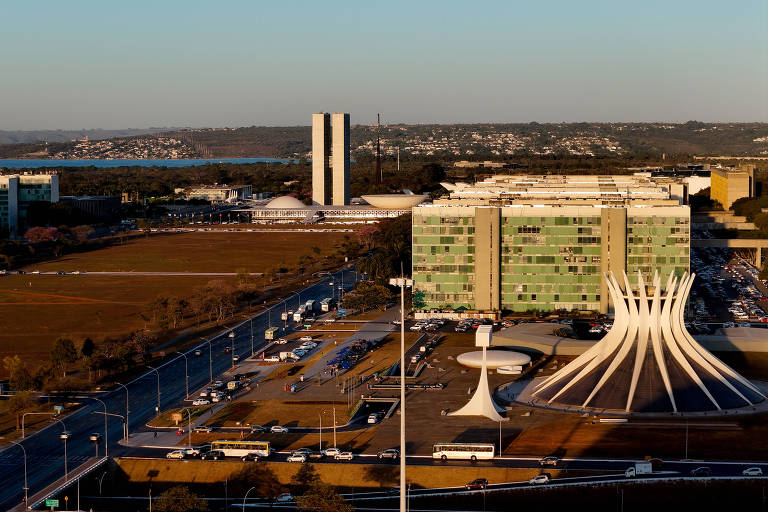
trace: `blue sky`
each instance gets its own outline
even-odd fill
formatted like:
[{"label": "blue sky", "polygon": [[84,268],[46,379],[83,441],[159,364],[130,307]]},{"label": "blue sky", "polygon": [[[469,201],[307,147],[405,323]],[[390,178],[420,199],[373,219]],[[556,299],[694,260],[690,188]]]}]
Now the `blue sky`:
[{"label": "blue sky", "polygon": [[312,111],[350,111],[353,123],[372,124],[378,111],[387,123],[578,121],[768,121],[768,0],[720,1],[462,1],[192,1],[52,1],[0,2],[0,129],[107,128],[161,126],[192,126],[309,125]]}]

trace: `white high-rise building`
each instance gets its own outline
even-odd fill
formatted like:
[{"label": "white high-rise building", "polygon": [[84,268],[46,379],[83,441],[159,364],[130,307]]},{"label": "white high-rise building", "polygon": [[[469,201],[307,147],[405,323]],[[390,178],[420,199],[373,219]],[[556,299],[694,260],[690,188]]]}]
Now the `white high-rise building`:
[{"label": "white high-rise building", "polygon": [[312,115],[312,157],[313,165],[312,180],[312,200],[315,205],[349,205],[350,201],[349,185],[350,135],[349,113],[317,113]]},{"label": "white high-rise building", "polygon": [[313,204],[322,205],[331,205],[332,176],[330,164],[331,142],[330,115],[327,113],[314,113],[312,117],[312,194]]},{"label": "white high-rise building", "polygon": [[333,113],[332,119],[332,205],[350,205],[350,200],[349,184],[350,180],[350,117],[348,113]]}]

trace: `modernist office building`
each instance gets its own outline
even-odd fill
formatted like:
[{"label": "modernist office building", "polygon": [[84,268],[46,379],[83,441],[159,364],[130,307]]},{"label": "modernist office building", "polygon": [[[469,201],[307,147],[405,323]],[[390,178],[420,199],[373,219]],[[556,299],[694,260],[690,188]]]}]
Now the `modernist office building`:
[{"label": "modernist office building", "polygon": [[413,208],[413,274],[416,292],[420,292],[427,309],[460,309],[487,311],[509,310],[513,311],[596,310],[607,313],[610,301],[606,283],[602,278],[605,272],[628,273],[635,284],[637,270],[649,280],[653,270],[680,275],[689,270],[690,224],[690,208],[669,197],[665,199],[653,192],[654,198],[649,200],[634,198],[631,193],[621,198],[615,189],[604,188],[592,194],[573,194],[578,191],[565,189],[555,197],[540,186],[537,193],[547,194],[544,199],[529,198],[503,199],[498,193],[487,194],[485,199],[452,198]]},{"label": "modernist office building", "polygon": [[27,210],[30,204],[36,201],[59,202],[59,179],[57,174],[39,173],[41,174],[18,174],[0,175],[0,229],[7,230],[11,237],[17,236],[22,230],[26,228]]},{"label": "modernist office building", "polygon": [[317,113],[312,115],[312,167],[313,203],[317,205],[350,205],[349,183],[350,161],[350,121],[348,113]]},{"label": "modernist office building", "polygon": [[713,169],[711,172],[711,180],[710,199],[718,201],[728,211],[734,202],[741,198],[755,196],[754,166],[749,164],[743,164],[737,169]]}]

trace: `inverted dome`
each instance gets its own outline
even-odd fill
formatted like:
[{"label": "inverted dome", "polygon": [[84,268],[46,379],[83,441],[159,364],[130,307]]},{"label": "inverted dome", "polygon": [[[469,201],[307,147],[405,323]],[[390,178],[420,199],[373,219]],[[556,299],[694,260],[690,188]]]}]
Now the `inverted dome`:
[{"label": "inverted dome", "polygon": [[426,200],[429,195],[399,194],[377,194],[375,195],[362,195],[362,199],[369,203],[369,204],[378,208],[387,209],[401,209],[410,208],[419,204]]},{"label": "inverted dome", "polygon": [[272,200],[264,206],[266,208],[272,209],[291,208],[306,208],[306,205],[296,198],[291,196],[281,196]]}]

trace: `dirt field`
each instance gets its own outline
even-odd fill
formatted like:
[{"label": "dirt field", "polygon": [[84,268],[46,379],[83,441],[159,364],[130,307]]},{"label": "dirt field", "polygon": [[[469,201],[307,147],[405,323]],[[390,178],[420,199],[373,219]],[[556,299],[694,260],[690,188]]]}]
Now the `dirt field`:
[{"label": "dirt field", "polygon": [[[0,359],[7,355],[22,354],[30,360],[46,358],[53,342],[60,336],[70,336],[77,343],[87,336],[97,341],[147,327],[146,320],[140,315],[147,312],[147,305],[160,294],[182,297],[191,295],[193,290],[213,280],[221,280],[234,285],[236,277],[194,276],[139,276],[45,275],[28,274],[3,276],[0,280]],[[37,264],[25,270],[64,271],[234,272],[243,267],[247,272],[261,272],[282,266],[295,269],[299,254],[312,254],[311,247],[321,247],[321,255],[331,254],[344,235],[340,233],[316,233],[308,232],[264,234],[253,233],[201,232],[202,233],[163,234],[133,240],[120,245],[87,253],[71,254],[54,261]]]}]

